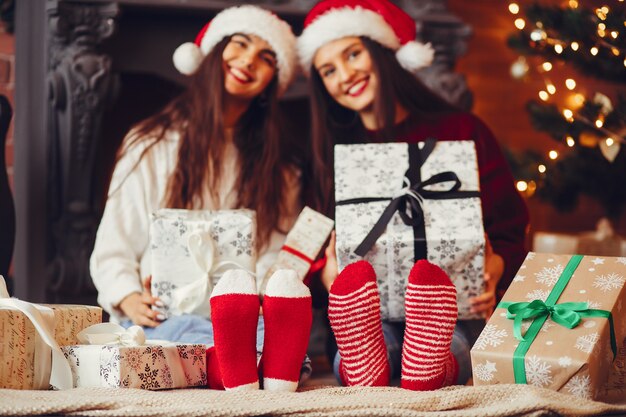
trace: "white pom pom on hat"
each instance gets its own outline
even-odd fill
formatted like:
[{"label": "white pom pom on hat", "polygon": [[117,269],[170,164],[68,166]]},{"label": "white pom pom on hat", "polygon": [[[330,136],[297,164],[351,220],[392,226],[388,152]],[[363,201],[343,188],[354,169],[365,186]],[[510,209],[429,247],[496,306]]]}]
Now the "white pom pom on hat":
[{"label": "white pom pom on hat", "polygon": [[395,51],[398,60],[402,67],[412,72],[431,64],[434,58],[434,50],[430,44],[423,44],[416,41],[416,28],[415,23],[409,15],[397,6],[387,0],[322,0],[314,6],[305,18],[303,34],[298,38],[298,52],[301,65],[307,74],[310,70],[314,56],[319,48],[329,42],[349,36],[365,36]]},{"label": "white pom pom on hat", "polygon": [[180,45],[175,51],[173,55],[173,62],[176,69],[181,73],[185,75],[191,75],[198,69],[204,57],[199,47],[195,43],[187,42]]},{"label": "white pom pom on hat", "polygon": [[259,36],[269,43],[276,55],[278,72],[279,93],[284,93],[294,76],[297,66],[296,39],[289,24],[271,12],[256,6],[245,5],[227,8],[216,15],[211,21],[206,24],[198,34],[194,43],[188,42],[181,45],[176,49],[173,55],[173,62],[178,71],[186,75],[190,75],[196,72],[203,60],[220,41],[226,37],[237,33],[241,33]]}]

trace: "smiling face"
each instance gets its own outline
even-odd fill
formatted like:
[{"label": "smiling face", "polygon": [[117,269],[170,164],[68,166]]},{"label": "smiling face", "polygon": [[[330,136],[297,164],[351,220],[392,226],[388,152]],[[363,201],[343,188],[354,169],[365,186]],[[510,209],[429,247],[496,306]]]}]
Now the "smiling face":
[{"label": "smiling face", "polygon": [[313,66],[320,76],[330,96],[341,105],[358,113],[371,112],[373,107],[378,80],[374,70],[371,56],[359,37],[346,37],[328,43],[318,49],[313,60]]},{"label": "smiling face", "polygon": [[267,41],[255,35],[234,34],[224,49],[222,56],[225,78],[224,82],[227,94],[235,98],[250,101],[262,93],[267,87],[277,72],[277,62],[276,55]]}]

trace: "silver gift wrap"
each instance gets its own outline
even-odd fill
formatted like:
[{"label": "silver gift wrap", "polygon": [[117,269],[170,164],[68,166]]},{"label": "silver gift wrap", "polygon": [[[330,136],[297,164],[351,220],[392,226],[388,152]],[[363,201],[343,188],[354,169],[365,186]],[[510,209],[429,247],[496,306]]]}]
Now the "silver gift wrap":
[{"label": "silver gift wrap", "polygon": [[[426,146],[423,141],[418,144],[396,143],[341,145],[335,145],[335,181],[337,253],[340,272],[346,265],[362,259],[369,261],[377,273],[382,318],[391,321],[404,321],[404,299],[409,273],[415,261],[415,237],[413,225],[407,225],[398,212],[394,213],[382,234],[363,257],[353,253],[376,223],[383,212],[394,198],[407,193],[408,181],[406,177],[409,166],[409,147],[417,147],[422,152]],[[460,319],[479,318],[469,311],[469,299],[482,293],[483,289],[484,257],[485,240],[480,196],[443,199],[430,199],[413,193],[414,204],[419,204],[422,210],[426,242],[426,259],[439,266],[449,275],[456,287]],[[421,166],[420,171],[421,180],[425,181],[437,174],[453,171],[461,182],[459,191],[479,191],[479,178],[475,147],[473,141],[443,141],[434,143],[434,147]],[[451,188],[449,182],[430,185],[427,190],[439,191]],[[355,199],[381,200],[344,204]]]},{"label": "silver gift wrap", "polygon": [[210,308],[209,297],[213,287],[226,270],[235,268],[242,269],[255,273],[257,257],[255,248],[256,214],[251,210],[221,210],[215,211],[203,210],[159,209],[153,216],[150,232],[150,239],[152,263],[152,274],[151,289],[154,296],[159,297],[166,307],[158,309],[168,317],[173,315],[194,314],[210,317]]}]

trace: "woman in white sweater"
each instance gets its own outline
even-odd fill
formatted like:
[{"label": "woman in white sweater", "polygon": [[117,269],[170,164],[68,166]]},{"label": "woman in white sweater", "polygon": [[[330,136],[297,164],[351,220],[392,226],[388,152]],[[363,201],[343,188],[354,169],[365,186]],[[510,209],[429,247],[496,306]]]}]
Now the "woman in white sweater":
[{"label": "woman in white sweater", "polygon": [[288,24],[270,12],[254,6],[242,6],[225,9],[203,28],[194,42],[181,45],[174,54],[174,64],[181,72],[191,76],[187,90],[158,113],[133,128],[124,141],[112,179],[109,195],[90,262],[91,274],[99,293],[98,301],[114,320],[126,326],[133,324],[144,326],[148,337],[213,344],[213,326],[209,320],[194,315],[167,319],[151,307],[160,305],[160,300],[152,296],[146,283],[151,274],[149,239],[150,215],[160,208],[207,209],[211,210],[244,208],[255,209],[257,216],[257,276],[262,277],[273,261],[303,204],[300,163],[290,148],[279,119],[278,96],[285,91],[292,79],[296,68],[295,38]]}]

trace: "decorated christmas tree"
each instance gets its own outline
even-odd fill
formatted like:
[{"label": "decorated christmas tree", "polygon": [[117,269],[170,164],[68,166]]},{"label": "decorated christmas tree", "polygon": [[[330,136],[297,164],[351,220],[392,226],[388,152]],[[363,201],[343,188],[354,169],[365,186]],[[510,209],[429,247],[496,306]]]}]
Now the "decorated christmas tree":
[{"label": "decorated christmas tree", "polygon": [[[623,214],[626,204],[626,5],[623,0],[598,6],[599,2],[570,0],[559,6],[534,3],[521,7],[515,3],[509,4],[509,11],[513,14],[518,31],[509,37],[509,46],[521,54],[511,68],[512,77],[522,80],[532,77],[542,77],[545,86],[537,93],[537,99],[527,103],[527,110],[534,128],[547,134],[558,143],[553,146],[560,150],[551,150],[546,157],[532,152],[522,155],[511,155],[511,163],[521,191],[535,191],[536,196],[563,211],[575,208],[580,194],[585,194],[596,200],[603,208],[607,217],[615,221]],[[591,80],[597,80],[606,90],[594,90],[596,84],[584,85],[575,80],[581,76]],[[567,74],[562,85],[556,85],[556,71]]]}]

